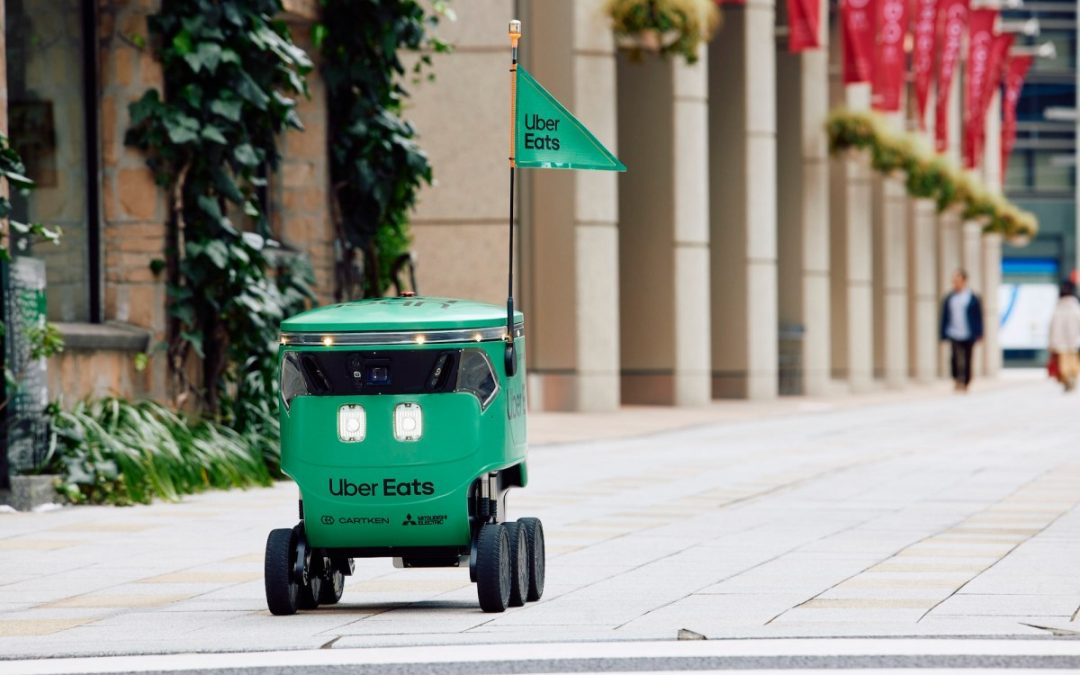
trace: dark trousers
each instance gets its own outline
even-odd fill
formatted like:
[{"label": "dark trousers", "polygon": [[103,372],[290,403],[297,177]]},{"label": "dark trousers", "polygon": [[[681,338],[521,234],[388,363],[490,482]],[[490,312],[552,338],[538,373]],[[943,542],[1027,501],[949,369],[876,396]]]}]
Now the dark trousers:
[{"label": "dark trousers", "polygon": [[964,341],[950,340],[951,346],[951,371],[952,379],[957,382],[966,386],[970,383],[972,370],[972,357],[974,341],[968,340]]}]

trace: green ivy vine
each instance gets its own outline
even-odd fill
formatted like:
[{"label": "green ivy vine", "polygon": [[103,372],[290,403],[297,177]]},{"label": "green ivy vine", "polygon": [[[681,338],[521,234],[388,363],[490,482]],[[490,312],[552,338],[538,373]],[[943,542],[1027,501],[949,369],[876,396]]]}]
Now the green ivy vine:
[{"label": "green ivy vine", "polygon": [[408,259],[409,240],[408,217],[421,186],[432,182],[432,170],[426,155],[417,144],[415,128],[400,116],[408,94],[403,82],[409,74],[402,58],[402,51],[421,51],[410,70],[417,80],[432,63],[431,54],[449,52],[449,46],[430,33],[442,17],[454,18],[445,0],[432,1],[430,14],[418,0],[322,0],[322,20],[313,27],[312,40],[322,56],[321,72],[327,91],[329,158],[338,263],[336,268],[334,296],[338,300],[383,295],[392,284],[400,285],[399,274]]},{"label": "green ivy vine", "polygon": [[[203,408],[261,444],[272,465],[276,442],[276,339],[280,319],[303,308],[310,299],[310,267],[296,259],[290,261],[270,238],[267,218],[259,194],[279,162],[278,140],[289,129],[302,129],[293,97],[307,94],[305,76],[313,66],[305,53],[292,42],[279,0],[170,0],[149,20],[150,40],[164,69],[164,92],[152,89],[130,107],[131,123],[126,142],[144,150],[158,183],[166,189],[169,201],[166,260],[153,262],[153,270],[167,274],[170,317],[167,348],[168,362],[178,404],[195,395]],[[201,383],[191,382],[188,367],[192,352],[201,359]]]}]

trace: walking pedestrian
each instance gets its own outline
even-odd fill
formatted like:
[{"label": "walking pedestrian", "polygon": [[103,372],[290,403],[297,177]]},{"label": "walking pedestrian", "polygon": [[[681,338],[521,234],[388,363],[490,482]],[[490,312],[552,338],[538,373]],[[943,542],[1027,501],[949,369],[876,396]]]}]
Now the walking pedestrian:
[{"label": "walking pedestrian", "polygon": [[1057,359],[1057,378],[1067,392],[1073,390],[1080,374],[1080,302],[1075,295],[1076,287],[1072,282],[1066,281],[1061,284],[1059,298],[1050,323],[1048,348],[1052,359]]},{"label": "walking pedestrian", "polygon": [[954,381],[956,390],[962,392],[968,390],[972,373],[972,360],[974,345],[983,338],[983,314],[980,299],[968,286],[968,276],[965,270],[957,270],[952,277],[953,290],[945,297],[942,308],[940,328],[940,339],[951,343],[951,374]]}]

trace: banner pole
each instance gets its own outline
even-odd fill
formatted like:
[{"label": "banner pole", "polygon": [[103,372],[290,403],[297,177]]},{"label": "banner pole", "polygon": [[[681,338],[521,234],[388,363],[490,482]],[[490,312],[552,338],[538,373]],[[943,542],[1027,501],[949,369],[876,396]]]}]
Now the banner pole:
[{"label": "banner pole", "polygon": [[513,376],[516,372],[517,361],[514,339],[513,263],[514,257],[514,217],[515,161],[516,83],[518,56],[518,43],[521,37],[521,22],[513,19],[509,25],[509,34],[512,50],[510,101],[509,165],[510,173],[509,208],[508,284],[507,317],[505,368],[507,376]]}]

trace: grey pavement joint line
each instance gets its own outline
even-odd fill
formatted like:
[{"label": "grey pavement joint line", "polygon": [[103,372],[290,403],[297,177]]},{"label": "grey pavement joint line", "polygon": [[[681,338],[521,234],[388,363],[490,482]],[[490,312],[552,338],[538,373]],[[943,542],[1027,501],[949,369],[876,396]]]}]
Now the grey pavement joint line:
[{"label": "grey pavement joint line", "polygon": [[[1032,539],[1040,533],[1046,530],[1072,509],[1071,507],[1062,511],[1036,533],[1012,546],[1008,551],[998,558],[985,568],[977,573],[972,578],[967,580],[946,597],[941,600],[928,609],[916,622],[920,622],[930,614],[939,606],[954,596],[970,583],[1005,559],[1022,545]],[[1023,487],[1042,479],[1045,473],[1027,484]]]}]

